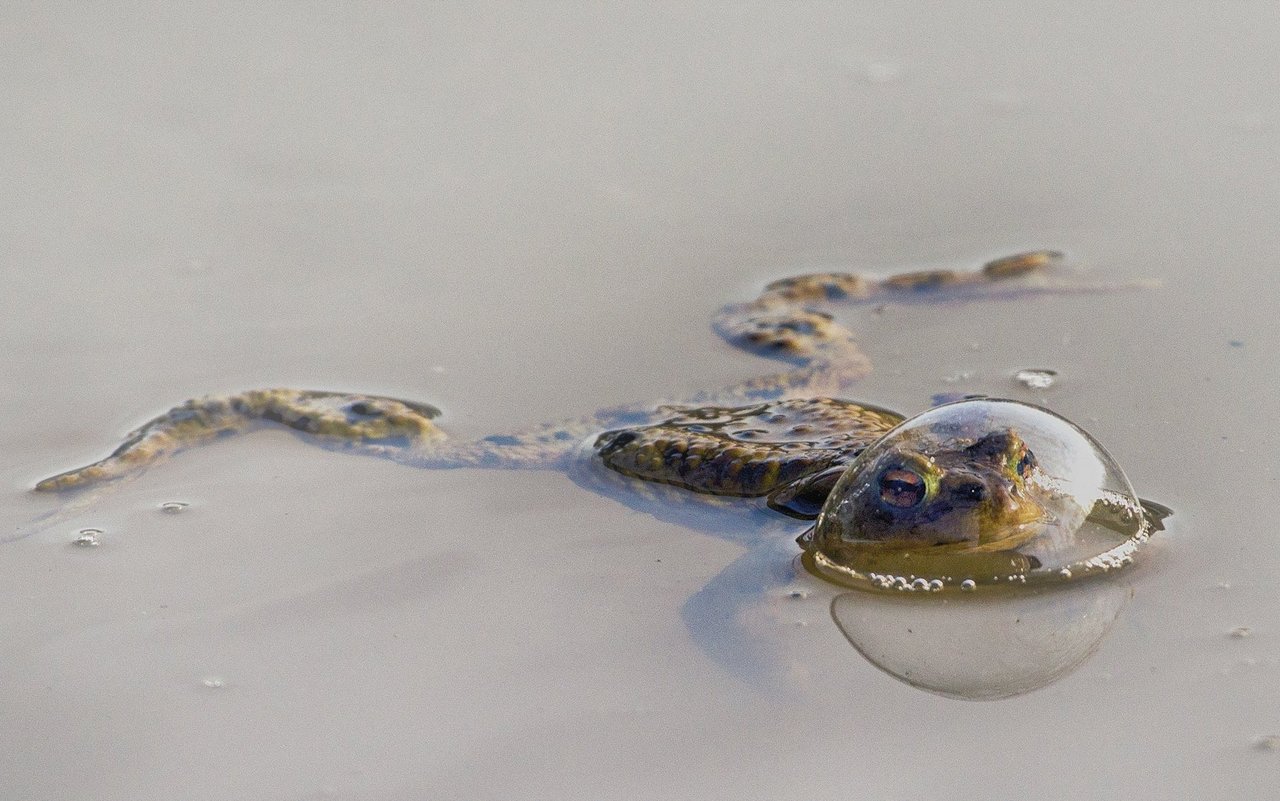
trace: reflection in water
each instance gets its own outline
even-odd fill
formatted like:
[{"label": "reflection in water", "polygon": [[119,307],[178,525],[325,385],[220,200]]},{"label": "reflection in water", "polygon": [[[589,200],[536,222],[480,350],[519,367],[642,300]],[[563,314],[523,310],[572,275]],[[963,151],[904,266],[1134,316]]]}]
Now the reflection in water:
[{"label": "reflection in water", "polygon": [[1026,590],[980,596],[921,597],[903,594],[888,595],[870,592],[851,592],[836,596],[831,605],[832,618],[854,647],[874,665],[909,685],[948,697],[973,700],[993,700],[1019,695],[1048,685],[1071,673],[1093,654],[1133,592],[1130,583],[1118,576],[1061,585],[1052,589]]}]

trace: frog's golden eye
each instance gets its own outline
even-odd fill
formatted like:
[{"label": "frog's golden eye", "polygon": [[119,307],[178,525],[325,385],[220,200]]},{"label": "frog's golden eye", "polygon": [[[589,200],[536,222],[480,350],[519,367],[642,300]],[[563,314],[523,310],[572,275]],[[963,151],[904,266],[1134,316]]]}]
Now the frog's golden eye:
[{"label": "frog's golden eye", "polygon": [[1025,450],[1015,466],[1015,471],[1023,479],[1027,479],[1036,465],[1036,460],[1034,454],[1029,450]]},{"label": "frog's golden eye", "polygon": [[926,481],[919,473],[905,468],[890,468],[880,475],[879,486],[881,500],[890,506],[903,509],[914,507],[923,501],[927,493]]}]

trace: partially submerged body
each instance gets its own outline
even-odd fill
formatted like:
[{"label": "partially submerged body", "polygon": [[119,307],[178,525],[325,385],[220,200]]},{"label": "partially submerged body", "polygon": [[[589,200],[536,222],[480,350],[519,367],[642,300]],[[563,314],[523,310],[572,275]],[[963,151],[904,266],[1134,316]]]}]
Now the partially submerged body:
[{"label": "partially submerged body", "polygon": [[[792,369],[698,396],[686,404],[607,409],[586,417],[466,442],[451,442],[434,422],[440,411],[428,405],[378,396],[286,389],[255,390],[188,401],[142,426],[106,459],[38,482],[36,490],[72,490],[122,478],[195,444],[267,424],[285,425],[325,445],[376,455],[423,467],[565,468],[581,457],[631,479],[674,486],[707,496],[767,498],[770,508],[794,517],[815,519],[835,489],[846,494],[840,539],[938,553],[1012,554],[1035,537],[1047,515],[1046,482],[1040,481],[1037,457],[1018,431],[1000,427],[959,437],[933,437],[928,447],[896,448],[852,478],[848,468],[870,446],[905,420],[893,411],[834,397],[871,369],[850,332],[821,307],[831,304],[1017,296],[1040,292],[1088,291],[1099,287],[1049,282],[1044,276],[1058,254],[1042,250],[994,261],[973,272],[941,271],[909,273],[878,280],[838,273],[808,275],[771,283],[755,301],[724,307],[714,320],[718,332],[733,344],[793,363]],[[847,549],[826,537],[802,537],[807,550],[838,556]],[[1141,517],[1119,492],[1110,501]]]}]

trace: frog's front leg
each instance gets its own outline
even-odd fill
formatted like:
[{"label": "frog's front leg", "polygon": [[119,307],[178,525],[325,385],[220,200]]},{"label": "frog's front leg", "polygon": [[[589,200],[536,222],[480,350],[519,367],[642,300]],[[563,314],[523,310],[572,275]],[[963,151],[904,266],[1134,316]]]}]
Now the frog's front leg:
[{"label": "frog's front leg", "polygon": [[443,440],[445,436],[432,420],[441,413],[432,406],[379,396],[290,389],[261,389],[227,395],[202,397],[184,402],[133,431],[120,446],[103,460],[41,480],[34,488],[40,491],[68,490],[120,478],[154,464],[182,450],[224,436],[246,431],[264,424],[276,423],[312,436],[325,443],[358,448],[423,448]]}]

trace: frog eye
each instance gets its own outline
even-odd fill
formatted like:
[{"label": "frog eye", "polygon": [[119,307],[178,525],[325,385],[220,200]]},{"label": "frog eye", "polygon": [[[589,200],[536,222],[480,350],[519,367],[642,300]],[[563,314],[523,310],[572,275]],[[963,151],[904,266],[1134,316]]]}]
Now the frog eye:
[{"label": "frog eye", "polygon": [[1034,454],[1029,450],[1025,450],[1021,457],[1017,462],[1015,466],[1015,471],[1020,477],[1024,479],[1028,478],[1037,463]]},{"label": "frog eye", "polygon": [[905,468],[890,468],[880,475],[879,486],[881,500],[890,506],[903,509],[914,507],[923,501],[927,492],[925,480],[919,473]]}]

